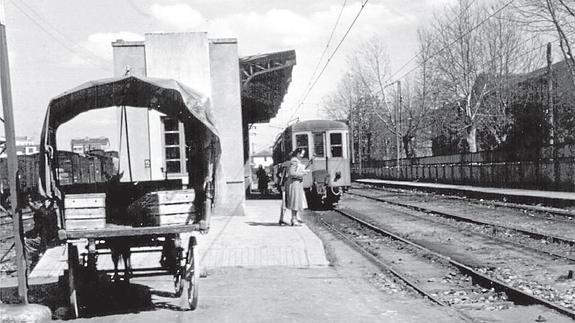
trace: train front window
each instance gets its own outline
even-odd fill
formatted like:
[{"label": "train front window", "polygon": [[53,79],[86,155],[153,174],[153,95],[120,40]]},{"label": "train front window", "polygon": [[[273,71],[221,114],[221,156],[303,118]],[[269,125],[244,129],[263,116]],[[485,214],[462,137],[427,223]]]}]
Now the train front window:
[{"label": "train front window", "polygon": [[343,157],[343,147],[342,134],[340,133],[331,133],[330,136],[330,145],[331,157]]},{"label": "train front window", "polygon": [[325,157],[324,146],[324,137],[323,133],[313,133],[313,144],[314,148],[313,155],[315,157]]},{"label": "train front window", "polygon": [[306,158],[309,156],[309,152],[308,135],[306,134],[298,134],[295,136],[296,142],[296,149],[301,148],[305,149],[305,153],[304,158]]}]

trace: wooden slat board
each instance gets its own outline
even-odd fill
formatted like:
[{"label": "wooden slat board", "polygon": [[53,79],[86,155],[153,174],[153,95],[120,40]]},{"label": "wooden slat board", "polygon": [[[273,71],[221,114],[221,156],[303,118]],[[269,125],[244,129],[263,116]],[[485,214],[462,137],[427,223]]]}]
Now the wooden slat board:
[{"label": "wooden slat board", "polygon": [[64,200],[64,209],[73,208],[98,208],[105,207],[105,197],[106,197],[104,193],[90,193],[86,194],[66,194]]},{"label": "wooden slat board", "polygon": [[65,216],[67,220],[72,219],[98,218],[105,218],[106,214],[106,212],[105,208],[76,208],[72,209],[65,209]]},{"label": "wooden slat board", "polygon": [[79,229],[92,230],[102,228],[104,228],[106,224],[105,218],[85,218],[83,219],[66,219],[66,229],[70,230],[75,229]]},{"label": "wooden slat board", "polygon": [[188,213],[178,213],[174,214],[152,214],[149,218],[149,225],[158,225],[158,226],[178,224],[188,224],[193,223],[195,218],[194,214]]},{"label": "wooden slat board", "polygon": [[199,224],[177,225],[156,226],[150,227],[136,227],[115,225],[107,224],[105,228],[90,230],[65,230],[67,240],[68,239],[95,238],[117,237],[124,236],[159,235],[177,233],[182,233],[196,231],[200,229]]},{"label": "wooden slat board", "polygon": [[148,193],[132,203],[127,210],[130,217],[141,222],[136,225],[151,226],[157,226],[194,223],[195,211],[193,202],[196,194],[192,188],[187,190],[158,191]]},{"label": "wooden slat board", "polygon": [[161,191],[150,193],[157,196],[157,203],[160,204],[186,203],[192,203],[195,198],[195,191],[192,189],[185,190]]},{"label": "wooden slat board", "polygon": [[90,193],[86,194],[65,194],[64,203],[65,208],[64,212],[65,220],[65,226],[67,230],[73,230],[82,229],[91,230],[104,228],[106,224],[105,194],[101,193]]}]

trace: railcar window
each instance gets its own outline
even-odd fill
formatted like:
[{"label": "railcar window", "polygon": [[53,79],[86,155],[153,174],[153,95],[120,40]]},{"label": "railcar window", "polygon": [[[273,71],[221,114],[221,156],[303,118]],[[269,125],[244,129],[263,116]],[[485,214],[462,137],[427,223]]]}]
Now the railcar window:
[{"label": "railcar window", "polygon": [[330,136],[330,145],[331,157],[343,157],[342,135],[341,133],[340,133],[331,133]]},{"label": "railcar window", "polygon": [[313,152],[313,156],[318,157],[325,157],[324,146],[324,134],[322,133],[314,133],[313,136],[313,144],[314,148]]},{"label": "railcar window", "polygon": [[308,139],[308,135],[306,134],[299,134],[295,136],[296,138],[296,149],[301,148],[305,149],[305,153],[304,158],[307,158],[309,153]]}]

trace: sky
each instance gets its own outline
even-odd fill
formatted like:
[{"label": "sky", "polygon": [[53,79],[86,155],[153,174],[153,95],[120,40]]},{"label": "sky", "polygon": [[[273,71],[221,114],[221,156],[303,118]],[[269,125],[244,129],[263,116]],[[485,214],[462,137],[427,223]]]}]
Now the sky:
[{"label": "sky", "polygon": [[[366,40],[377,38],[387,46],[393,73],[417,54],[417,29],[431,19],[434,13],[455,0],[370,0],[304,102],[298,106],[307,88],[313,81],[311,77],[316,66],[322,69],[361,8],[362,0],[292,0],[288,1],[268,0],[82,0],[4,0],[16,136],[28,136],[39,142],[44,114],[50,99],[87,81],[113,76],[112,48],[110,42],[120,39],[129,41],[143,40],[146,33],[165,32],[207,31],[209,38],[237,38],[240,57],[251,55],[295,49],[298,63],[293,70],[292,81],[277,116],[267,124],[256,124],[251,137],[255,151],[271,146],[275,136],[290,120],[298,117],[302,120],[323,118],[320,106],[323,98],[336,89],[339,80],[351,63],[347,58]],[[117,130],[113,113],[107,111],[84,113],[58,130],[59,149],[68,149],[71,138],[104,136],[110,138],[113,147],[117,146]],[[326,56],[320,61],[321,53],[327,48]],[[340,10],[343,14],[334,29]],[[333,30],[332,42],[327,42]]]}]

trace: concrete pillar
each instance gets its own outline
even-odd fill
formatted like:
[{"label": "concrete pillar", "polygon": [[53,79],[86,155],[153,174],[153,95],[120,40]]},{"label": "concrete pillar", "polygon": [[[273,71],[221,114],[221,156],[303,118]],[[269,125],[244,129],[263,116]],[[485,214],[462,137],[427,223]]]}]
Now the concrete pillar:
[{"label": "concrete pillar", "polygon": [[210,61],[212,102],[216,119],[219,126],[222,150],[222,166],[224,171],[225,183],[223,198],[215,203],[220,206],[215,210],[215,214],[232,215],[243,215],[243,209],[245,200],[244,185],[243,141],[242,130],[241,89],[237,43],[236,39],[211,39],[210,44]]}]

